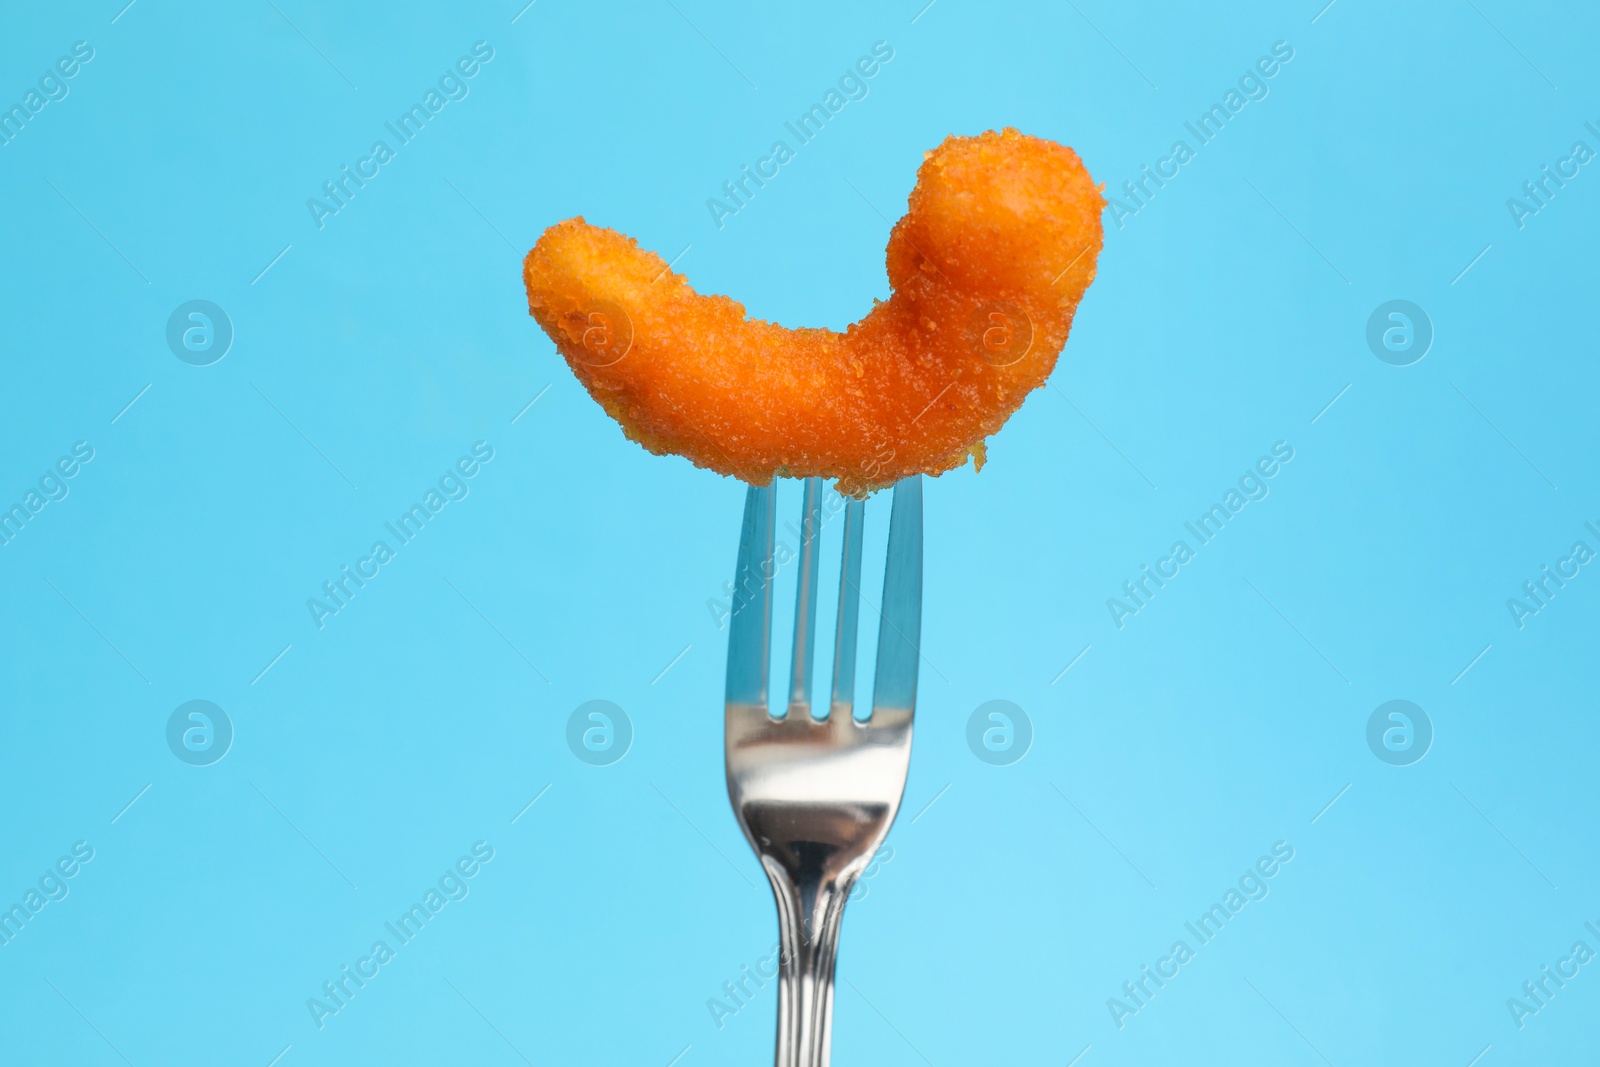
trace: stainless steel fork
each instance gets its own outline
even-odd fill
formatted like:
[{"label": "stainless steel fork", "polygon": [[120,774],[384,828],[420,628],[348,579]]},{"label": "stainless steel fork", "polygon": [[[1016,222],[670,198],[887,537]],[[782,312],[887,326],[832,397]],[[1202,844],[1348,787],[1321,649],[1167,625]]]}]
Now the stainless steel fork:
[{"label": "stainless steel fork", "polygon": [[829,1064],[835,963],[842,915],[851,888],[887,835],[902,798],[909,762],[920,653],[922,550],[921,477],[913,476],[895,486],[890,524],[871,718],[860,722],[853,715],[864,505],[851,499],[846,511],[831,698],[825,719],[812,716],[812,692],[822,488],[820,479],[807,479],[804,494],[791,675],[786,709],[776,718],[769,709],[775,496],[773,487],[749,488],[745,507],[730,626],[726,693],[725,748],[727,786],[735,815],[768,876],[776,898],[781,942],[776,1067],[825,1067]]}]

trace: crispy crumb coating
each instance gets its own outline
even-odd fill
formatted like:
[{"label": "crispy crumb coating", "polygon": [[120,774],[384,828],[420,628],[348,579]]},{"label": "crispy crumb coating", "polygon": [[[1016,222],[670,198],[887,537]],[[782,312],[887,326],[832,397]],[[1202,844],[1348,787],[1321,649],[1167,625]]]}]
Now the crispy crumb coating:
[{"label": "crispy crumb coating", "polygon": [[843,333],[817,328],[793,329],[747,317],[743,305],[725,296],[699,294],[657,254],[639,248],[633,239],[575,218],[548,228],[524,261],[530,312],[557,346],[582,384],[633,440],[655,454],[680,454],[700,466],[759,485],[777,476],[833,478],[842,492],[860,496],[915,473],[940,474],[974,458],[981,468],[985,441],[1046,380],[1067,337],[1078,302],[1095,275],[1104,199],[1072,149],[1010,129],[950,139],[925,155],[905,216],[892,228],[886,256],[892,295]]}]

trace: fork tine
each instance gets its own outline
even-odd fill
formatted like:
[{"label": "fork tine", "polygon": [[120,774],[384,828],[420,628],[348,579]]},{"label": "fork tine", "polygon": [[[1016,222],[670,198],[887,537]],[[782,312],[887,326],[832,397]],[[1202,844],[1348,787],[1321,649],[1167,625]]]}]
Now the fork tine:
[{"label": "fork tine", "polygon": [[806,715],[811,714],[817,592],[819,584],[817,562],[820,538],[821,498],[821,477],[812,477],[805,480],[798,564],[797,589],[788,713]]},{"label": "fork tine", "polygon": [[738,559],[735,572],[728,650],[726,700],[728,704],[766,708],[769,676],[775,498],[775,485],[763,487],[750,486],[747,492]]},{"label": "fork tine", "polygon": [[873,710],[914,710],[918,678],[921,612],[922,556],[922,499],[920,475],[914,475],[901,481],[895,486],[888,543],[873,702]]},{"label": "fork tine", "polygon": [[858,640],[857,636],[864,519],[864,501],[852,498],[848,503],[846,512],[834,659],[830,715],[850,717],[853,713],[855,678]]}]

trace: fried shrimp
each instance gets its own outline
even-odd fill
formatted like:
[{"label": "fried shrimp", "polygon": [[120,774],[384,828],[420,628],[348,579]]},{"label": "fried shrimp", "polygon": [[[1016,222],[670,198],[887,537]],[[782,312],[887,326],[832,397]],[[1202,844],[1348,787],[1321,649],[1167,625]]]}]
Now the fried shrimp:
[{"label": "fried shrimp", "polygon": [[758,485],[780,476],[833,478],[842,493],[861,495],[915,473],[938,475],[973,459],[981,469],[986,439],[1047,379],[1067,338],[1078,302],[1095,275],[1104,200],[1072,149],[1010,129],[949,139],[925,156],[905,215],[890,232],[886,261],[892,294],[842,333],[748,319],[743,305],[725,296],[699,294],[659,256],[619,233],[574,218],[548,228],[524,261],[530,312],[556,345],[577,377],[629,438],[655,454],[678,454],[701,466]]}]

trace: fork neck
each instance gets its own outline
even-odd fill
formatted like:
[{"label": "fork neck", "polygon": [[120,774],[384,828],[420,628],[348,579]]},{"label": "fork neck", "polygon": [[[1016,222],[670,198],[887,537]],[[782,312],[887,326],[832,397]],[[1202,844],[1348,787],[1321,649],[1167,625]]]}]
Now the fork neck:
[{"label": "fork neck", "polygon": [[773,885],[778,908],[782,952],[780,962],[776,1067],[828,1067],[830,1055],[834,975],[843,910],[850,890],[858,874],[851,872],[837,881],[818,872],[803,872],[798,879],[770,858],[762,858]]}]

